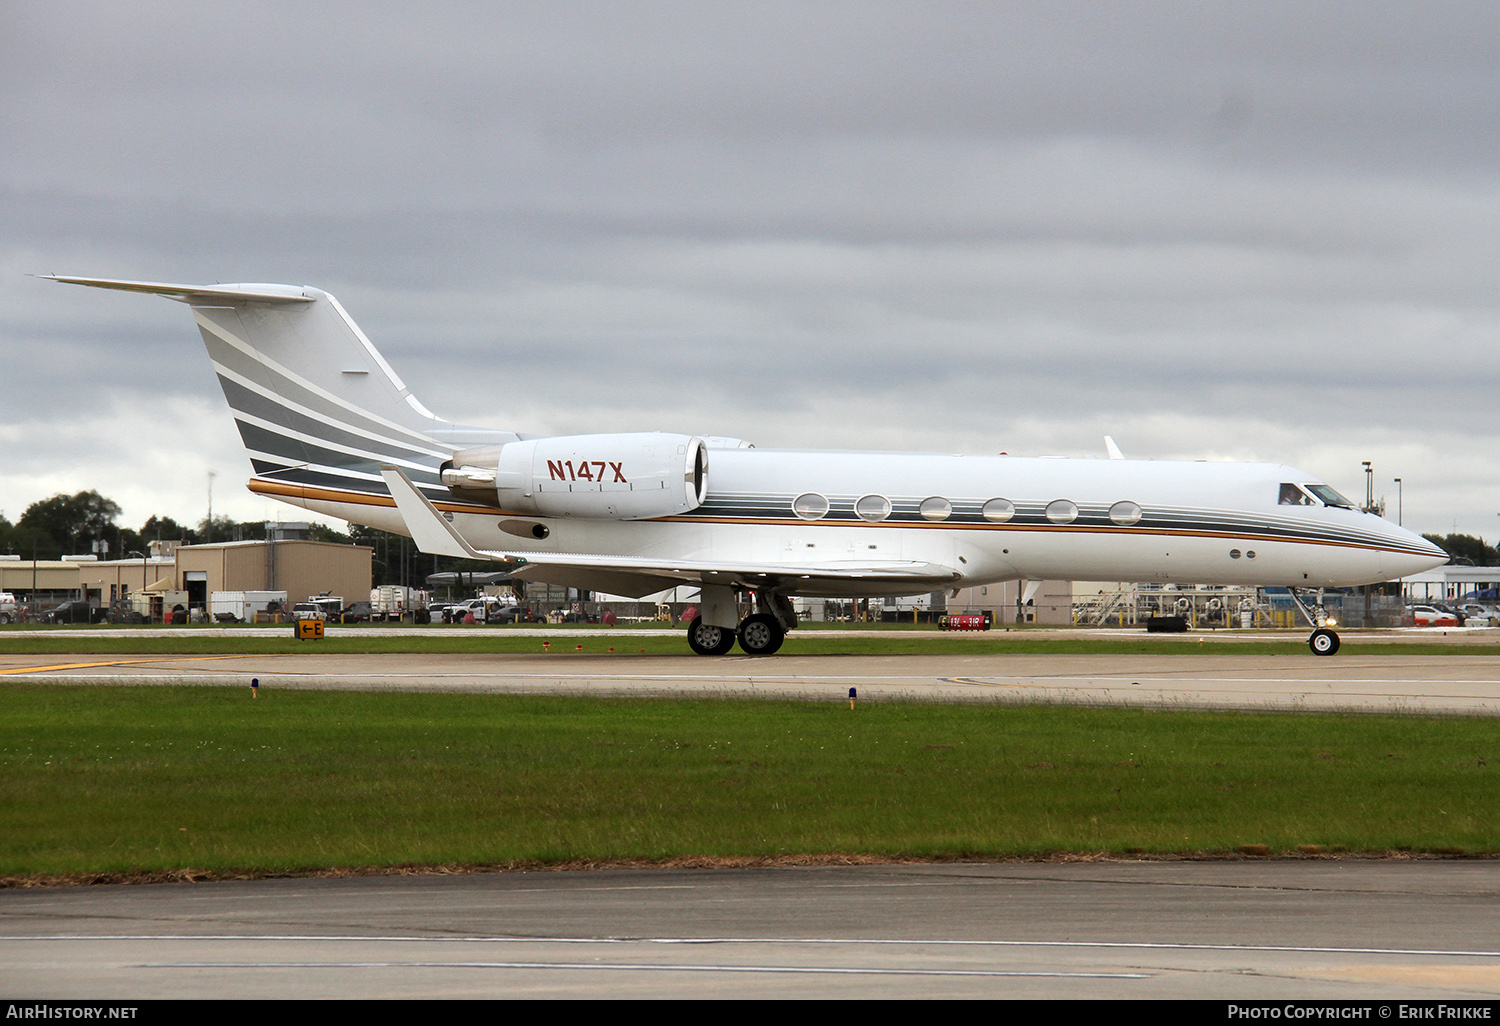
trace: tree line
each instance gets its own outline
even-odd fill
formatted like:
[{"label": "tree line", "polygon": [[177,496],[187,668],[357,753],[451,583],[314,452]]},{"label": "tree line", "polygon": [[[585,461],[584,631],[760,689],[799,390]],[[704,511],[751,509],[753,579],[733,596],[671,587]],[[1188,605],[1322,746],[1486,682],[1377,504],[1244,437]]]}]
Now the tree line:
[{"label": "tree line", "polygon": [[1464,534],[1455,534],[1451,533],[1445,536],[1425,533],[1422,537],[1443,549],[1454,563],[1466,563],[1477,566],[1493,566],[1500,565],[1500,546],[1489,546],[1482,538]]},{"label": "tree line", "polygon": [[[153,541],[173,541],[183,544],[265,540],[267,521],[239,522],[225,516],[206,517],[195,525],[184,525],[170,517],[152,515],[138,529],[120,525],[121,506],[92,489],[70,495],[58,494],[29,505],[14,524],[0,512],[0,551],[26,559],[55,560],[65,556],[98,552],[101,559],[122,559],[147,553]],[[354,524],[345,533],[314,522],[308,536],[315,541],[369,546],[372,550],[372,573],[375,584],[407,584],[420,587],[427,574],[442,571],[493,571],[493,565],[483,561],[431,557],[418,552],[409,538]]]}]

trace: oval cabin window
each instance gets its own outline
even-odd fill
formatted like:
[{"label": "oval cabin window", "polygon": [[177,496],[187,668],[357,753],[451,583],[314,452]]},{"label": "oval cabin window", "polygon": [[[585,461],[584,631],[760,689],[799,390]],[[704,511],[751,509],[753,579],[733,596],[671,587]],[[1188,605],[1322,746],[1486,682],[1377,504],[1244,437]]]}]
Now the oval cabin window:
[{"label": "oval cabin window", "polygon": [[1132,501],[1120,501],[1111,506],[1109,515],[1112,522],[1120,526],[1130,526],[1136,524],[1142,519],[1143,511],[1139,505]]},{"label": "oval cabin window", "polygon": [[952,503],[945,498],[933,496],[924,500],[919,507],[919,514],[927,521],[939,521],[947,519],[952,514]]},{"label": "oval cabin window", "polygon": [[985,520],[994,523],[1003,523],[1008,521],[1013,517],[1015,510],[1014,504],[1009,500],[1001,498],[994,498],[985,503],[982,509],[982,514]]},{"label": "oval cabin window", "polygon": [[1065,499],[1051,501],[1046,508],[1045,514],[1048,520],[1055,524],[1065,524],[1073,522],[1077,518],[1079,511],[1078,506],[1073,501]]},{"label": "oval cabin window", "polygon": [[793,511],[800,518],[811,521],[819,520],[829,512],[829,502],[826,497],[818,493],[804,493],[796,498],[793,503]]},{"label": "oval cabin window", "polygon": [[886,519],[891,511],[891,501],[883,495],[871,494],[860,497],[855,504],[855,512],[861,519],[870,522],[877,522]]}]

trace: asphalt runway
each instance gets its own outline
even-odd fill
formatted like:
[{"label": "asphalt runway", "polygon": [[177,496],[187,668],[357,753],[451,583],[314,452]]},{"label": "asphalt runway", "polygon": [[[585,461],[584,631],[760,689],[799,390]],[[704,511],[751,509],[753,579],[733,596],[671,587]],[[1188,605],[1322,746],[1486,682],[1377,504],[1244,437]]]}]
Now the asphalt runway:
[{"label": "asphalt runway", "polygon": [[1404,655],[1398,645],[1374,655],[1244,655],[1225,644],[1206,654],[1132,655],[985,655],[843,656],[707,657],[558,652],[550,654],[434,654],[199,656],[0,655],[0,680],[69,683],[212,685],[247,686],[254,676],[266,695],[278,688],[384,689],[644,697],[697,696],[843,701],[852,686],[865,701],[1048,702],[1079,704],[1266,710],[1355,710],[1500,715],[1500,657],[1468,654]]},{"label": "asphalt runway", "polygon": [[1484,999],[1500,995],[1500,861],[1270,861],[907,865],[785,869],[635,870],[263,881],[0,891],[0,991],[11,998],[416,998],[907,997],[1319,999]]}]

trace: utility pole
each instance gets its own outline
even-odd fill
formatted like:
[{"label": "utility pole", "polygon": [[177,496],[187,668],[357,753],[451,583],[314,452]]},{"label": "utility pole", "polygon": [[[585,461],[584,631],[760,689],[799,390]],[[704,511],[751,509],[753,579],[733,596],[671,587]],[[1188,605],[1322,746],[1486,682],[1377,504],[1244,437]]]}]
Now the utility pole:
[{"label": "utility pole", "polygon": [[1403,487],[1402,478],[1394,478],[1394,483],[1398,484],[1398,526],[1402,526],[1403,506]]},{"label": "utility pole", "polygon": [[1371,461],[1361,461],[1366,475],[1367,489],[1366,501],[1364,505],[1365,512],[1373,511],[1373,473]]},{"label": "utility pole", "polygon": [[205,542],[212,542],[213,527],[212,510],[212,484],[217,471],[211,470],[207,470],[207,477],[208,499],[206,529],[205,534]]}]

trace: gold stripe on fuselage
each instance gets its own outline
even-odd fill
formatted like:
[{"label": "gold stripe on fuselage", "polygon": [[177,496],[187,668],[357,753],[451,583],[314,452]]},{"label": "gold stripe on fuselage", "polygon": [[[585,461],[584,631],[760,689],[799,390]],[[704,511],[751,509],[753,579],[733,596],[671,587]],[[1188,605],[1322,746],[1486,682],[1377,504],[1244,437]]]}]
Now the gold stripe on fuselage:
[{"label": "gold stripe on fuselage", "polygon": [[[1093,525],[1074,526],[1009,524],[873,522],[859,521],[809,521],[798,518],[741,518],[687,515],[656,518],[645,522],[664,522],[776,526],[804,528],[831,527],[924,529],[941,530],[1110,534],[1132,536],[1221,538],[1270,543],[1291,543],[1409,554],[1404,550],[1368,543],[1305,537],[1288,537],[1258,533],[1160,528],[1128,528]],[[249,490],[262,494],[353,505],[394,508],[395,503],[391,496],[313,486],[296,485],[253,478],[248,483]],[[439,511],[490,516],[532,516],[477,504],[435,500],[433,504]]]}]

